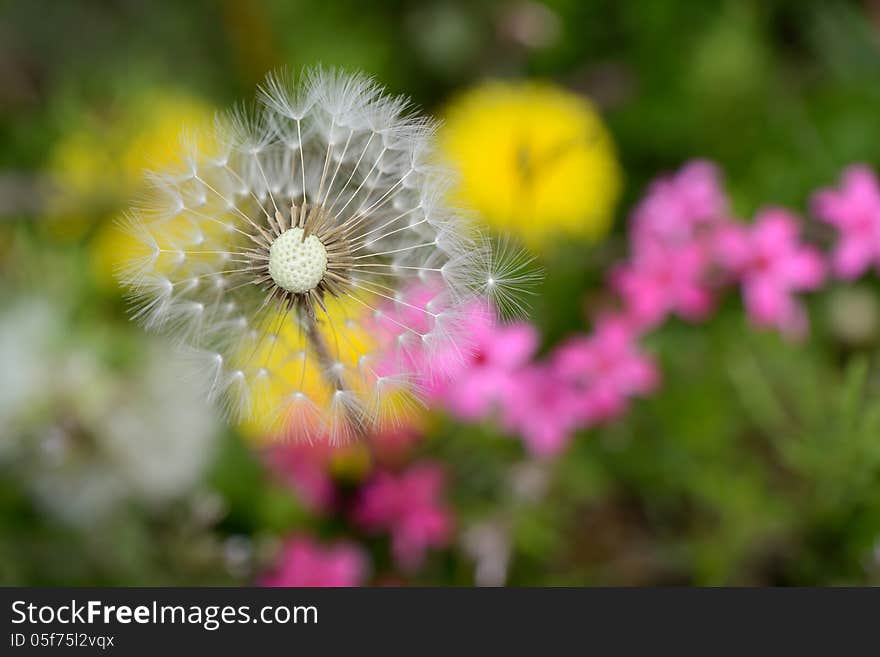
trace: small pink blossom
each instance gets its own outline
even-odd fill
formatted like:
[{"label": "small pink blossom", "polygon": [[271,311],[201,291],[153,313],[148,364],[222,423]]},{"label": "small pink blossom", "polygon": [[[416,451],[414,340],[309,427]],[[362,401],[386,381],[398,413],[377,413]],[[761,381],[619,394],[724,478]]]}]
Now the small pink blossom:
[{"label": "small pink blossom", "polygon": [[729,210],[729,202],[722,188],[717,167],[711,163],[700,159],[687,163],[674,174],[656,180],[651,186],[647,194],[634,211],[631,222],[632,245],[636,254],[656,248],[672,248],[690,243],[700,236],[701,231],[727,217]]},{"label": "small pink blossom", "polygon": [[705,280],[708,261],[706,252],[700,244],[692,243],[672,249],[652,249],[646,251],[631,262],[620,266],[612,272],[611,282],[622,300],[627,313],[636,326],[643,329],[653,328],[666,319],[667,315],[674,312],[689,320],[699,320],[705,318],[712,309],[714,300]]},{"label": "small pink blossom", "polygon": [[410,334],[410,329],[422,332],[430,330],[430,315],[424,311],[430,309],[432,301],[441,293],[442,289],[425,283],[417,282],[406,287],[398,299],[403,303],[387,301],[380,306],[380,312],[375,319],[375,325],[384,336],[397,336]]},{"label": "small pink blossom", "polygon": [[713,308],[714,298],[706,279],[711,265],[711,246],[713,233],[728,221],[729,203],[721,185],[717,168],[709,162],[698,160],[687,164],[674,174],[655,181],[646,196],[633,212],[630,230],[631,260],[612,271],[611,284],[622,300],[632,322],[641,329],[650,329],[662,323],[671,312],[689,320],[704,319]]},{"label": "small pink blossom", "polygon": [[419,568],[423,562],[428,549],[446,547],[451,539],[453,530],[453,518],[451,510],[442,501],[445,477],[441,465],[432,463],[422,463],[411,467],[399,475],[386,471],[379,471],[362,489],[353,512],[355,522],[371,532],[390,532],[394,558],[400,568],[407,571],[413,571]]},{"label": "small pink blossom", "polygon": [[655,363],[639,349],[633,333],[624,320],[617,318],[606,318],[598,324],[594,333],[571,338],[557,348],[553,357],[553,365],[560,379],[578,390],[577,416],[580,422],[590,424],[611,419],[625,410],[630,397],[648,394],[656,388],[659,378]]},{"label": "small pink blossom", "polygon": [[573,389],[558,378],[552,367],[545,363],[535,363],[521,370],[512,382],[509,392],[502,407],[502,423],[507,430],[519,435],[528,451],[535,456],[546,457],[560,453],[569,443],[573,433],[578,427],[578,419],[575,413],[577,402]]},{"label": "small pink blossom", "polygon": [[527,364],[537,348],[538,338],[537,332],[532,325],[524,323],[505,325],[498,323],[492,313],[481,304],[474,304],[468,310],[464,324],[464,333],[468,346],[467,352],[459,358],[457,370],[438,394],[445,406],[461,419],[471,421],[483,419],[495,410],[512,394],[517,371]]},{"label": "small pink blossom", "polygon": [[293,536],[285,542],[277,565],[274,571],[262,579],[261,585],[271,587],[351,587],[363,584],[368,574],[368,562],[363,550],[355,544],[348,542],[340,542],[329,545],[320,545],[309,536]]},{"label": "small pink blossom", "polygon": [[372,336],[383,345],[384,358],[372,366],[377,375],[392,376],[402,371],[419,372],[423,379],[419,381],[419,387],[429,401],[433,401],[447,389],[452,380],[466,372],[469,361],[469,346],[473,335],[483,335],[492,318],[485,304],[475,302],[451,312],[432,327],[430,320],[432,313],[437,313],[443,305],[441,290],[429,283],[417,282],[408,286],[400,296],[400,303],[384,302],[373,316],[369,326]]},{"label": "small pink blossom", "polygon": [[717,236],[718,259],[741,281],[745,306],[752,320],[759,326],[774,327],[791,336],[802,336],[808,328],[804,310],[794,297],[795,292],[813,290],[819,287],[825,276],[825,265],[818,250],[798,242],[798,219],[786,210],[773,208],[760,212],[751,226],[729,226]]},{"label": "small pink blossom", "polygon": [[816,214],[823,220],[835,227],[839,234],[839,240],[831,255],[832,266],[836,274],[846,279],[858,278],[871,266],[880,269],[880,186],[873,171],[865,165],[855,165],[845,170],[842,175],[840,188],[821,189],[815,196],[813,204]]},{"label": "small pink blossom", "polygon": [[293,490],[306,507],[313,511],[328,511],[335,503],[335,489],[332,478],[329,473],[329,463],[334,449],[326,442],[279,442],[272,445],[264,452],[265,460],[271,471]]}]

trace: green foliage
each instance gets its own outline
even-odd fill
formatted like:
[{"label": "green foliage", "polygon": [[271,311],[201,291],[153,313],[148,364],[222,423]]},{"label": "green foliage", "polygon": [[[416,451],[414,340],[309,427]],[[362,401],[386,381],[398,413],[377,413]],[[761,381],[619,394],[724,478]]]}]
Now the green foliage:
[{"label": "green foliage", "polygon": [[[528,3],[391,0],[370,3],[320,0],[243,2],[45,3],[12,0],[0,9],[4,38],[0,51],[0,169],[1,182],[13,175],[40,190],[53,146],[86,116],[100,124],[133,91],[174,87],[222,104],[249,92],[268,67],[322,63],[362,69],[438,113],[453,93],[484,77],[536,76],[550,78],[591,95],[601,106],[619,148],[627,181],[626,198],[610,241],[591,249],[571,243],[543,256],[548,277],[533,313],[547,347],[584,326],[590,310],[604,300],[607,269],[621,254],[626,215],[650,179],[692,157],[713,158],[725,169],[737,213],[746,217],[764,203],[784,203],[803,211],[813,188],[829,183],[851,161],[880,164],[880,66],[877,17],[867,14],[867,3],[808,0],[625,3],[608,1],[548,0],[548,42],[532,46],[509,36],[512,9]],[[623,419],[579,437],[564,456],[523,470],[523,447],[491,426],[465,426],[440,418],[419,454],[442,461],[450,471],[449,500],[460,528],[491,519],[509,529],[513,552],[508,582],[516,584],[880,584],[880,365],[875,334],[853,347],[838,332],[822,298],[814,302],[812,336],[796,345],[746,326],[741,307],[732,298],[711,321],[696,326],[673,322],[649,337],[648,346],[660,359],[663,383],[654,397],[637,402]],[[88,529],[62,522],[37,505],[13,470],[0,471],[0,582],[7,584],[219,584],[248,582],[269,562],[276,540],[300,529],[332,537],[348,530],[344,520],[308,512],[289,489],[269,475],[253,449],[232,432],[223,432],[214,464],[192,495],[160,511],[132,502]],[[125,319],[123,301],[97,288],[87,272],[93,231],[62,242],[41,225],[48,192],[0,204],[0,299],[37,293],[65,300],[78,336],[114,371],[127,372],[138,363],[140,334]],[[432,557],[414,581],[435,584],[471,584],[474,564],[455,546]],[[360,538],[370,548],[378,573],[391,569],[386,538]],[[251,547],[246,567],[231,567],[228,542],[244,538]]]}]

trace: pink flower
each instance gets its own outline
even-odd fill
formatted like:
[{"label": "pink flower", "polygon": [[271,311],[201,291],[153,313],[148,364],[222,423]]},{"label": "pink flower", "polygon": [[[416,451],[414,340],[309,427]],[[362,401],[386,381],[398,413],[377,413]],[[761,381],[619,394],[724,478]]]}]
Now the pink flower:
[{"label": "pink flower", "polygon": [[713,305],[713,298],[704,280],[708,262],[706,252],[699,244],[691,243],[673,249],[657,248],[647,250],[630,263],[618,267],[612,274],[611,281],[614,288],[622,298],[626,311],[634,325],[643,329],[651,328],[662,322],[672,311],[687,319],[696,320],[704,318],[710,311]]},{"label": "pink flower", "polygon": [[549,363],[537,363],[522,369],[517,375],[504,404],[502,418],[504,426],[521,437],[527,449],[535,456],[544,457],[559,454],[568,444],[574,431],[614,417],[626,409],[629,397],[650,393],[657,386],[658,374],[654,362],[638,349],[633,329],[624,317],[605,317],[598,323],[595,334],[571,338],[556,349]]},{"label": "pink flower", "polygon": [[632,254],[630,262],[612,271],[611,284],[622,299],[631,321],[640,329],[649,329],[664,321],[669,313],[675,313],[688,320],[702,320],[711,310],[714,302],[712,293],[705,280],[710,263],[712,234],[727,221],[729,203],[721,187],[716,167],[709,162],[696,160],[683,166],[676,174],[654,181],[647,195],[633,213],[630,236]]},{"label": "pink flower", "polygon": [[356,545],[348,542],[341,542],[328,546],[319,544],[307,536],[294,536],[286,541],[274,572],[263,578],[260,585],[272,587],[348,587],[359,586],[365,581],[368,571],[367,559],[363,551]]},{"label": "pink flower", "polygon": [[701,231],[723,219],[729,214],[729,203],[721,186],[719,173],[715,165],[707,161],[695,160],[686,164],[675,174],[659,179],[652,184],[648,193],[635,210],[631,221],[633,250],[639,254],[658,247],[663,248],[676,247],[690,242],[699,236]]},{"label": "pink flower", "polygon": [[[475,302],[468,305],[460,315],[456,315],[450,327],[457,339],[434,346],[411,340],[409,334],[396,326],[395,322],[419,328],[424,321],[424,311],[436,295],[428,285],[414,284],[406,293],[406,305],[384,307],[376,321],[377,334],[401,342],[401,348],[395,349],[395,358],[403,358],[409,365],[430,374],[423,389],[428,399],[441,404],[459,418],[468,421],[482,420],[498,409],[513,392],[514,382],[518,371],[527,364],[537,348],[538,336],[534,327],[528,323],[500,324],[493,311],[483,303]],[[395,362],[377,364],[377,371],[383,373],[395,370]]]},{"label": "pink flower", "polygon": [[354,510],[354,520],[368,531],[377,532],[387,531],[391,534],[393,556],[401,569],[411,571],[418,569],[423,562],[428,548],[444,548],[451,540],[453,529],[453,519],[451,511],[441,500],[444,484],[444,474],[440,464],[425,463],[413,466],[399,475],[384,471],[378,473],[362,489]]},{"label": "pink flower", "polygon": [[606,318],[598,324],[593,334],[571,338],[557,348],[553,357],[553,366],[560,379],[578,391],[576,411],[578,420],[590,424],[610,419],[624,411],[631,396],[648,394],[655,389],[659,378],[656,366],[652,359],[640,351],[632,331],[621,318]]},{"label": "pink flower", "polygon": [[837,274],[846,279],[852,279],[862,275],[871,265],[880,269],[880,187],[872,170],[863,165],[855,165],[845,170],[842,176],[841,185],[838,189],[822,189],[814,197],[813,206],[817,215],[838,230],[839,240],[831,256],[832,267]]},{"label": "pink flower", "polygon": [[328,470],[333,448],[327,442],[306,443],[280,442],[272,445],[264,453],[265,460],[270,469],[285,483],[290,486],[304,504],[313,511],[328,511],[335,501],[335,488]]},{"label": "pink flower", "polygon": [[513,381],[502,406],[502,422],[507,430],[519,435],[528,451],[536,456],[545,457],[560,453],[568,444],[579,423],[575,413],[576,400],[572,389],[557,377],[552,367],[543,363],[536,363],[521,370]]},{"label": "pink flower", "polygon": [[368,332],[382,347],[376,350],[383,354],[380,360],[368,364],[376,375],[393,379],[404,373],[418,373],[418,389],[430,400],[456,374],[461,370],[462,351],[458,346],[459,311],[443,313],[445,318],[432,326],[431,318],[444,310],[445,305],[443,291],[436,286],[417,280],[407,286],[399,296],[398,303],[387,301],[381,303],[368,322]]},{"label": "pink flower", "polygon": [[461,419],[472,421],[485,418],[512,394],[517,371],[527,364],[537,347],[538,337],[534,327],[525,323],[500,325],[489,310],[477,303],[469,308],[464,325],[464,336],[468,344],[468,350],[460,360],[456,371],[442,388],[439,394],[440,398],[451,411]]},{"label": "pink flower", "polygon": [[826,270],[819,251],[798,242],[798,218],[783,209],[772,208],[760,212],[751,226],[729,226],[717,236],[718,257],[741,281],[745,306],[753,321],[759,326],[774,327],[789,335],[796,337],[805,334],[807,322],[803,309],[793,296],[795,292],[816,289],[823,281]]}]

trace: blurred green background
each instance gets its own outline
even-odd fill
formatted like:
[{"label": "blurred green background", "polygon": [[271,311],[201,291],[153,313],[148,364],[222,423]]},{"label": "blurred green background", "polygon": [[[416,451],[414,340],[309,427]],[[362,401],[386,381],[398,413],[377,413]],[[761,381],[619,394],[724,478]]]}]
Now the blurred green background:
[{"label": "blurred green background", "polygon": [[[533,315],[547,347],[586,325],[586,309],[602,296],[606,268],[622,255],[627,214],[652,178],[698,156],[720,164],[738,215],[747,216],[766,202],[804,208],[812,189],[834,182],[841,168],[854,161],[880,164],[880,3],[807,0],[625,3],[577,0],[530,2],[283,0],[172,2],[6,0],[0,11],[0,584],[247,584],[273,564],[284,537],[303,532],[329,540],[344,537],[364,545],[373,563],[371,582],[442,584],[868,584],[880,582],[880,380],[877,367],[878,313],[876,280],[830,288],[809,303],[814,328],[808,342],[796,345],[746,329],[742,311],[733,300],[705,325],[668,324],[647,341],[663,367],[663,388],[610,426],[582,434],[559,459],[537,463],[491,426],[465,426],[435,415],[411,458],[439,460],[449,473],[446,494],[459,534],[415,572],[396,573],[382,538],[360,536],[342,514],[316,513],[266,467],[261,451],[217,421],[202,401],[185,396],[168,347],[131,324],[109,271],[107,227],[136,192],[141,169],[163,159],[180,126],[251,94],[269,68],[320,63],[365,71],[438,117],[458,94],[488,79],[545,79],[593,99],[615,141],[625,183],[611,232],[602,242],[559,241],[538,254],[548,273]],[[339,456],[331,474],[343,497],[360,484],[375,459],[355,446]],[[465,537],[473,527],[493,529],[488,549],[475,551]],[[481,580],[477,552],[496,559],[503,576]]]}]

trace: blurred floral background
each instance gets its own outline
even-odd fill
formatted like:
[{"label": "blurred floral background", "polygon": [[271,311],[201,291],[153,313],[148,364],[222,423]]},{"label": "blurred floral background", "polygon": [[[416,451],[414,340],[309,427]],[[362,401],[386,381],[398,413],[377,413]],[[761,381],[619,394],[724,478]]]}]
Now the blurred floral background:
[{"label": "blurred floral background", "polygon": [[[807,0],[688,2],[378,0],[281,0],[53,2],[10,0],[0,13],[0,583],[35,585],[590,585],[799,585],[880,583],[880,302],[880,193],[873,169],[880,163],[880,3]],[[130,323],[114,273],[132,247],[114,223],[141,185],[143,169],[161,167],[174,157],[180,129],[210,123],[214,110],[251,95],[268,69],[318,64],[364,71],[443,121],[438,144],[462,176],[456,193],[488,227],[525,243],[546,273],[527,321],[504,325],[475,315],[473,359],[411,424],[341,448],[282,439],[250,426],[227,427],[195,390],[193,373],[171,345]]]}]

